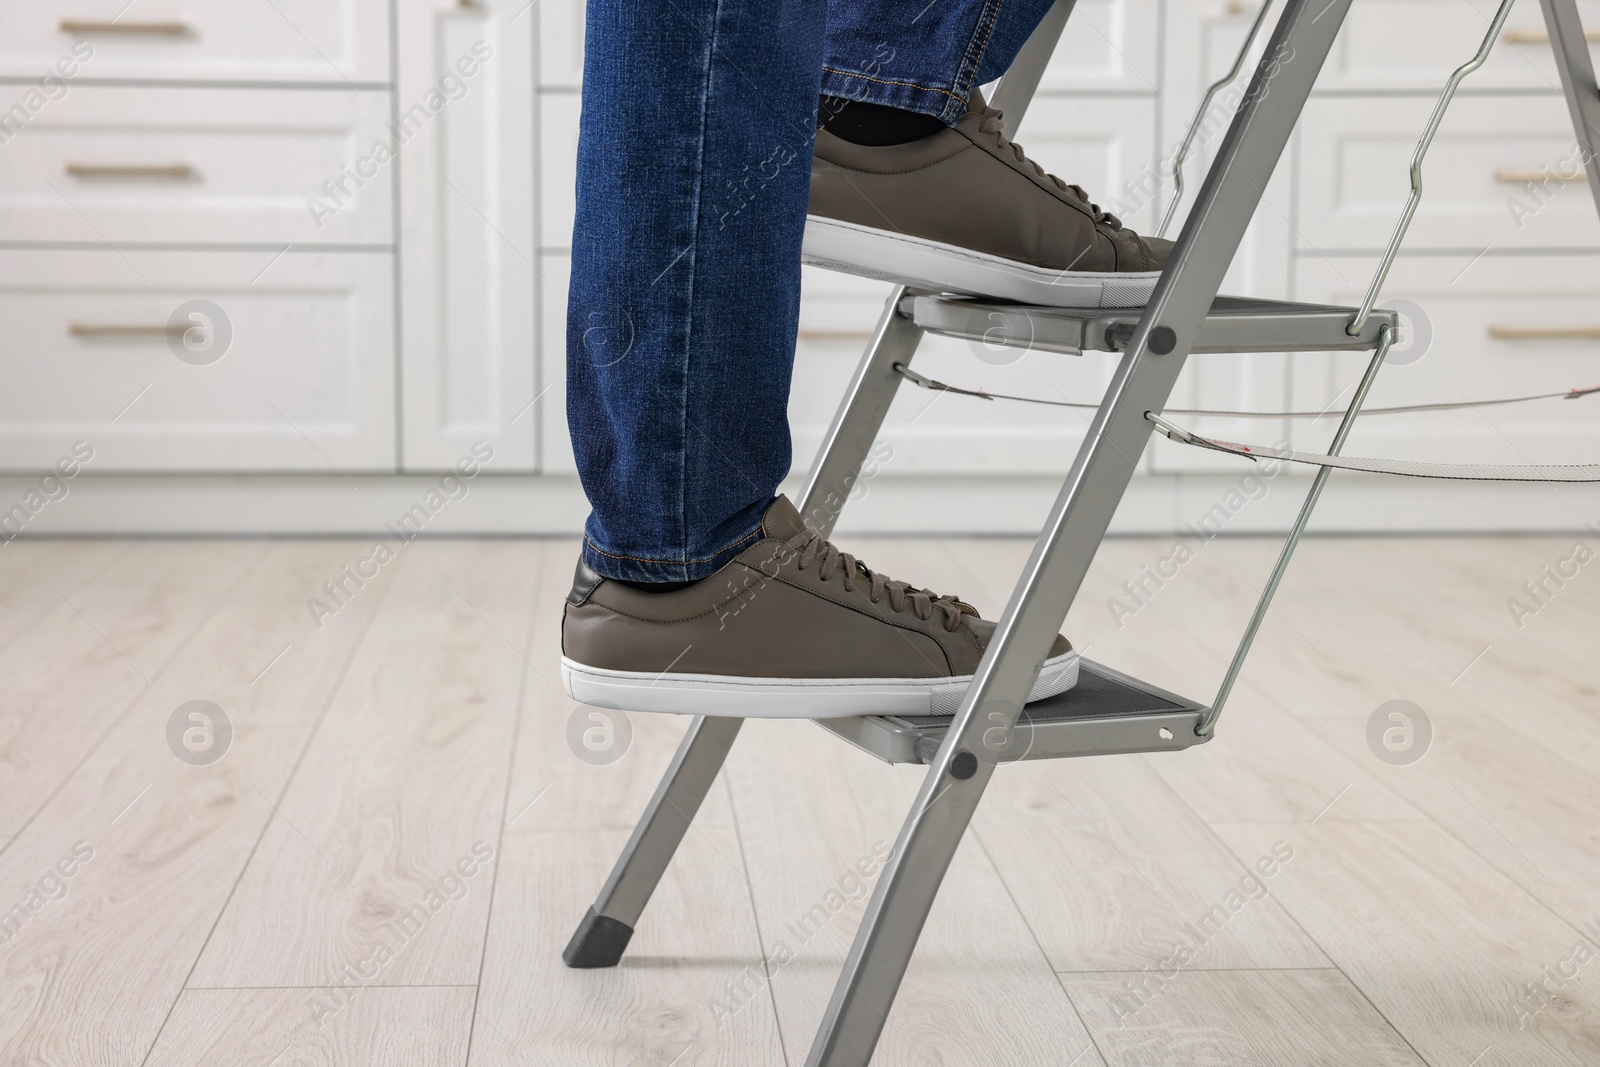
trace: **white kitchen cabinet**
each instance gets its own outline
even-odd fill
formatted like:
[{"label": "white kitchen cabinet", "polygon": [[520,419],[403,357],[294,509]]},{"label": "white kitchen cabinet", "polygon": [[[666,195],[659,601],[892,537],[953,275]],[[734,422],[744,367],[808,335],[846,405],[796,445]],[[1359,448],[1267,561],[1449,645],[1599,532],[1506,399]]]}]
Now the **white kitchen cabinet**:
[{"label": "white kitchen cabinet", "polygon": [[248,3],[182,0],[30,0],[7,4],[0,18],[0,77],[38,78],[81,41],[88,42],[92,54],[82,62],[76,77],[99,80],[146,80],[200,82],[328,83],[345,89],[389,80],[389,0],[274,0]]},{"label": "white kitchen cabinet", "polygon": [[377,141],[391,141],[389,92],[304,89],[123,87],[82,85],[43,110],[0,151],[0,241],[77,243],[250,244],[390,244],[393,239],[393,173],[370,152]]},{"label": "white kitchen cabinet", "polygon": [[[1566,102],[1559,93],[1461,96],[1452,105],[1423,165],[1424,195],[1406,240],[1405,249],[1600,248],[1600,219],[1584,178]],[[1435,104],[1430,97],[1314,98],[1301,121],[1301,238],[1304,252],[1315,255],[1337,250],[1378,249],[1386,245],[1410,191],[1409,168],[1415,144]]]},{"label": "white kitchen cabinet", "polygon": [[541,218],[540,223],[541,241],[547,249],[570,250],[575,211],[578,137],[579,131],[579,99],[575,94],[564,93],[541,93],[539,97]]},{"label": "white kitchen cabinet", "polygon": [[420,106],[419,119],[399,152],[401,369],[403,386],[402,463],[407,471],[449,468],[479,439],[496,448],[496,471],[532,471],[537,464],[536,327],[539,296],[537,215],[534,17],[525,10],[526,0],[479,0],[467,6],[453,0],[406,0],[399,8],[397,107],[402,123],[410,110]]},{"label": "white kitchen cabinet", "polygon": [[[1402,362],[1384,368],[1367,403],[1368,408],[1435,402],[1456,402],[1561,391],[1600,384],[1600,306],[1593,258],[1587,256],[1491,254],[1475,259],[1470,255],[1405,257],[1397,262],[1385,292],[1422,310],[1410,327],[1422,335],[1410,339]],[[1576,463],[1600,461],[1600,407],[1590,398],[1395,416],[1373,415],[1362,418],[1346,450],[1348,454],[1483,463]],[[1340,396],[1346,403],[1368,357],[1362,354],[1304,356],[1296,367],[1294,404],[1316,410]],[[1303,259],[1298,268],[1300,290],[1307,299],[1354,304],[1376,264],[1375,257],[1334,260]],[[1331,419],[1300,425],[1295,448],[1324,448],[1336,421]]]},{"label": "white kitchen cabinet", "polygon": [[539,421],[541,473],[560,475],[576,474],[576,469],[566,421],[566,312],[571,271],[571,258],[565,254],[547,254],[539,258],[542,315],[540,325],[539,400],[535,406]]},{"label": "white kitchen cabinet", "polygon": [[106,248],[9,250],[0,257],[0,315],[5,337],[0,359],[0,469],[27,470],[51,466],[78,439],[95,449],[91,471],[298,471],[339,477],[359,472],[393,472],[396,457],[392,256],[386,252],[160,251]]},{"label": "white kitchen cabinet", "polygon": [[536,0],[531,9],[539,23],[539,83],[541,87],[567,89],[576,92],[581,86],[585,36],[585,0]]},{"label": "white kitchen cabinet", "polygon": [[1156,94],[1160,87],[1160,0],[1078,0],[1057,48],[1040,83],[1041,91],[1110,92]]},{"label": "white kitchen cabinet", "polygon": [[[1453,71],[1475,54],[1486,33],[1496,5],[1449,0],[1356,0],[1317,83],[1317,91],[1440,91]],[[1559,80],[1539,4],[1526,0],[1516,6],[1484,65],[1465,83],[1469,91],[1517,89],[1559,89]],[[1580,13],[1590,31],[1600,27],[1600,1],[1579,0]],[[1594,43],[1594,54],[1600,57],[1600,42]],[[1253,9],[1255,0],[1241,0]]]}]

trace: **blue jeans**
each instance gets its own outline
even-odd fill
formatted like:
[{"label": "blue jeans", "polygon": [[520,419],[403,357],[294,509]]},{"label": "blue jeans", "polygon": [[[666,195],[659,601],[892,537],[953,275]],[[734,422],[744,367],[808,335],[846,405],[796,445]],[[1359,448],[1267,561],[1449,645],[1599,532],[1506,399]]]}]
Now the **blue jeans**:
[{"label": "blue jeans", "polygon": [[787,406],[799,307],[800,263],[819,92],[957,120],[973,87],[1002,75],[1052,0],[828,0],[589,0],[568,323],[568,420],[580,476],[592,509],[585,531],[584,557],[601,575],[641,582],[690,581],[710,575],[759,537],[760,520],[792,462]]}]

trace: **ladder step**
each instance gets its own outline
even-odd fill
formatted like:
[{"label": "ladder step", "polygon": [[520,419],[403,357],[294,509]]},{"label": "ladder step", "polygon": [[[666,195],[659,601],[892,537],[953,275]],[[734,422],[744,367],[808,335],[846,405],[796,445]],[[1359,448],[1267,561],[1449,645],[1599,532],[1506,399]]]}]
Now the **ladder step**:
[{"label": "ladder step", "polygon": [[[1129,341],[1144,309],[1077,309],[1026,305],[929,294],[908,295],[900,303],[899,312],[927,332],[995,345],[1028,348],[1077,355],[1085,351],[1121,351]],[[1218,296],[1200,329],[1192,353],[1369,351],[1375,349],[1384,325],[1399,331],[1399,314],[1392,311],[1373,311],[1356,337],[1345,332],[1356,315],[1356,308]]]},{"label": "ladder step", "polygon": [[[1210,739],[1194,732],[1207,707],[1088,660],[1081,661],[1078,685],[1059,696],[1029,704],[1001,757],[1002,761],[1047,759],[1134,752],[1180,751]],[[814,721],[839,737],[889,763],[930,763],[954,717],[928,715],[924,716],[875,716]]]}]

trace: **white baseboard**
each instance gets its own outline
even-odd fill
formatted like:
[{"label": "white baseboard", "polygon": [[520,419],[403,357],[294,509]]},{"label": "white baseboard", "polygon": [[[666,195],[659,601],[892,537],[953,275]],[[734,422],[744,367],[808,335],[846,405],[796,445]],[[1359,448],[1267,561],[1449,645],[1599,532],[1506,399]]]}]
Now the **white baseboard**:
[{"label": "white baseboard", "polygon": [[[54,500],[28,494],[39,489],[38,477],[0,476],[0,521],[13,516],[0,531],[0,542],[19,536],[381,536],[408,514],[423,536],[576,536],[588,510],[576,478],[481,474],[455,500],[439,491],[439,476],[282,476],[82,475],[66,482],[67,494]],[[1600,520],[1600,502],[1577,486],[1460,483],[1339,475],[1332,480],[1313,522],[1313,531],[1350,533],[1567,532]],[[1034,535],[1044,521],[1061,483],[1043,476],[882,476],[863,484],[838,525],[842,534]],[[1286,473],[1265,482],[1243,483],[1237,475],[1137,475],[1111,527],[1114,534],[1166,535],[1195,523],[1224,534],[1274,534],[1285,530],[1301,503],[1308,478]],[[27,501],[38,506],[21,523],[12,507]],[[798,493],[798,480],[783,487],[792,497]]]}]

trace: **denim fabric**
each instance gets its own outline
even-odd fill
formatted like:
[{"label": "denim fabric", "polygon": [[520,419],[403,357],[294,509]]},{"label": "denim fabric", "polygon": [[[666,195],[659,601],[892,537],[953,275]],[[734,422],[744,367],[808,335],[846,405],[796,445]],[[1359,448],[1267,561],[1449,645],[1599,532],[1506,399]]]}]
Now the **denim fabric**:
[{"label": "denim fabric", "polygon": [[589,0],[567,335],[567,413],[579,474],[592,509],[585,531],[584,559],[604,576],[635,581],[691,581],[711,574],[758,538],[760,520],[792,462],[787,407],[798,317],[800,262],[819,91],[916,110],[954,121],[973,82],[1001,74],[1049,4],[1043,0],[980,0]]},{"label": "denim fabric", "polygon": [[951,125],[960,118],[973,88],[1001,77],[1054,0],[830,0],[822,90],[829,95],[870,102],[933,115]]}]

